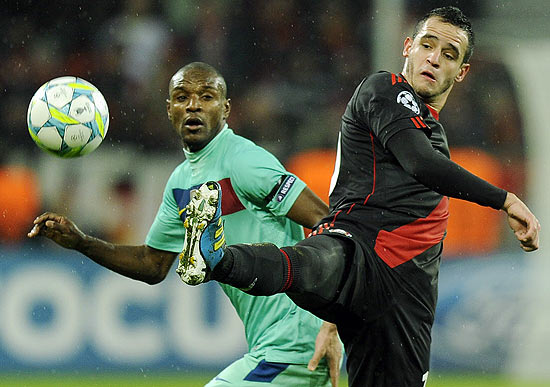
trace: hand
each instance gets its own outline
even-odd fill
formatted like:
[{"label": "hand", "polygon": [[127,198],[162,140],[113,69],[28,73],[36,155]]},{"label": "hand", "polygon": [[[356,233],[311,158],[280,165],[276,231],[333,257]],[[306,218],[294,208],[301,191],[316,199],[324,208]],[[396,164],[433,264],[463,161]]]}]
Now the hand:
[{"label": "hand", "polygon": [[508,193],[502,209],[508,214],[508,222],[516,237],[519,241],[523,250],[527,252],[533,251],[539,249],[539,233],[541,228],[538,220],[524,203],[515,195],[511,193]]},{"label": "hand", "polygon": [[342,345],[338,336],[336,325],[324,321],[316,338],[314,353],[308,364],[308,369],[312,371],[316,369],[320,360],[324,357],[326,357],[329,368],[329,372],[332,386],[337,387],[340,374],[340,370],[342,355]]},{"label": "hand", "polygon": [[86,235],[69,219],[63,216],[50,212],[46,212],[35,219],[33,223],[34,225],[30,232],[27,235],[30,239],[38,235],[42,235],[52,240],[61,246],[70,249],[77,249],[78,245],[82,242]]}]

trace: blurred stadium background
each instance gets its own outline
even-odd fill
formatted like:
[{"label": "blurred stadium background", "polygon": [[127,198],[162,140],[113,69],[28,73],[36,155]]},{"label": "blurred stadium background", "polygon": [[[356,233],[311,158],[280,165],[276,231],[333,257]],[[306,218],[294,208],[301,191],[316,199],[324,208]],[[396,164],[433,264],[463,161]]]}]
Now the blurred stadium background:
[{"label": "blurred stadium background", "polygon": [[[472,18],[478,39],[469,77],[454,90],[440,118],[446,127],[454,159],[485,178],[519,194],[534,209],[543,226],[540,252],[526,255],[517,247],[501,213],[454,200],[440,283],[440,301],[434,330],[430,387],[475,386],[550,386],[550,262],[545,244],[550,226],[548,187],[550,127],[548,123],[550,43],[550,3],[545,0],[448,0],[296,1],[150,0],[40,1],[2,1],[0,83],[0,337],[0,386],[201,385],[246,350],[240,321],[215,284],[194,288],[183,286],[173,273],[161,284],[152,287],[118,276],[76,254],[56,247],[44,240],[25,240],[33,218],[46,209],[69,215],[85,231],[115,242],[141,244],[158,207],[166,178],[184,158],[164,110],[168,79],[181,66],[196,59],[215,65],[225,75],[233,105],[229,126],[270,150],[326,199],[340,116],[357,83],[368,73],[380,69],[400,72],[402,40],[412,29],[413,20],[435,6],[458,5]],[[107,99],[112,120],[106,140],[95,153],[77,160],[59,160],[37,149],[26,130],[26,107],[35,90],[49,78],[72,74],[93,82]]]}]

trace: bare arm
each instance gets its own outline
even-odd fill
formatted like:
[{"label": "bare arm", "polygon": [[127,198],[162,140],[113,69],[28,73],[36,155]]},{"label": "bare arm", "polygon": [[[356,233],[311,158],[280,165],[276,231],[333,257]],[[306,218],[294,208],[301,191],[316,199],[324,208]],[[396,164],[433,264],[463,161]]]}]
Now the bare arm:
[{"label": "bare arm", "polygon": [[287,214],[287,217],[304,227],[311,228],[325,216],[328,214],[328,206],[310,189],[307,186],[298,197],[292,207]]},{"label": "bare arm", "polygon": [[68,218],[54,213],[47,212],[35,218],[32,230],[28,233],[28,237],[32,238],[38,235],[42,235],[52,240],[63,247],[76,250],[87,256],[97,263],[111,270],[127,277],[145,282],[149,284],[155,284],[161,282],[166,276],[176,256],[175,253],[157,250],[145,245],[137,246],[129,246],[110,243],[85,234]]}]

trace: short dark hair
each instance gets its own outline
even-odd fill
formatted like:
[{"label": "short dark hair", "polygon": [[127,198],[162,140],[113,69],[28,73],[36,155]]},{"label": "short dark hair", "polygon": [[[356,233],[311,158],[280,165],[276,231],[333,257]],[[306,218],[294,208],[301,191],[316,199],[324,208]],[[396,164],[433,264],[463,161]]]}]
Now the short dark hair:
[{"label": "short dark hair", "polygon": [[416,24],[413,35],[413,39],[414,39],[427,20],[432,17],[438,17],[444,22],[456,26],[466,32],[468,40],[468,44],[464,58],[462,63],[468,63],[473,53],[475,38],[471,23],[470,21],[459,8],[452,6],[442,7],[433,9],[424,15]]}]

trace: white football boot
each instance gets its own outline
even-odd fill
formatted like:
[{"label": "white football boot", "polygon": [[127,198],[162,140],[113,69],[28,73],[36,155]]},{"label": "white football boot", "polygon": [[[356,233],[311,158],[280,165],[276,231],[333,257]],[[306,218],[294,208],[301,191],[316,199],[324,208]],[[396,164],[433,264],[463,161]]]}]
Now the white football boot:
[{"label": "white football boot", "polygon": [[202,185],[196,190],[192,192],[190,201],[185,209],[186,217],[184,223],[186,231],[183,250],[179,255],[179,263],[176,270],[183,282],[193,286],[208,281],[208,274],[218,264],[222,257],[226,246],[223,227],[223,222],[221,218],[221,203],[222,193],[220,185],[216,182],[210,181]]}]

